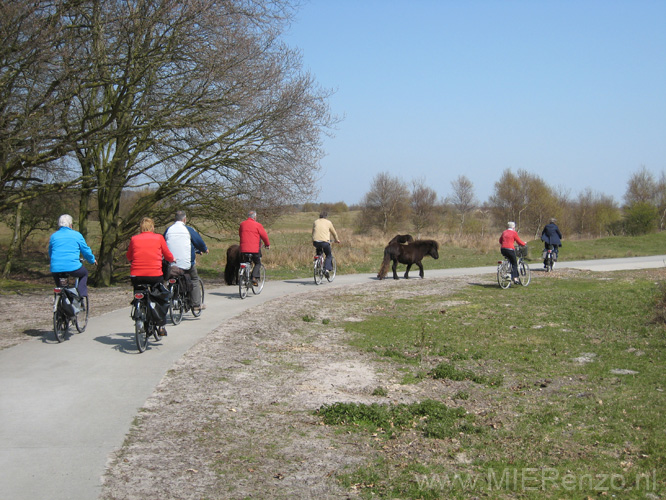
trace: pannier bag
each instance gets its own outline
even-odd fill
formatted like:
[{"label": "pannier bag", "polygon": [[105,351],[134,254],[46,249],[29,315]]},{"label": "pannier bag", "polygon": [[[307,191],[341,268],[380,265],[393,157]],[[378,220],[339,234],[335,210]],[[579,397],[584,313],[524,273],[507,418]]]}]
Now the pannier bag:
[{"label": "pannier bag", "polygon": [[64,288],[63,305],[63,310],[70,316],[74,316],[82,310],[81,298],[76,288]]},{"label": "pannier bag", "polygon": [[156,325],[161,326],[165,325],[169,308],[170,292],[161,282],[151,288],[148,294],[148,313],[150,318]]}]

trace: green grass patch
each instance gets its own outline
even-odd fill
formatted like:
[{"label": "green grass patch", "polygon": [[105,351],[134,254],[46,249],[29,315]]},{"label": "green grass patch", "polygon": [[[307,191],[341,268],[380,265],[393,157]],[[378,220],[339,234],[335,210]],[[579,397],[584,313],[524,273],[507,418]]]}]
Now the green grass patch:
[{"label": "green grass patch", "polygon": [[427,437],[440,438],[448,437],[458,432],[461,425],[468,424],[471,420],[463,408],[451,408],[442,402],[431,400],[424,401],[410,404],[382,404],[374,403],[369,405],[357,403],[337,403],[322,406],[317,412],[324,424],[342,426],[355,430],[374,433],[378,432],[387,437],[391,437],[397,432],[401,432],[415,427]]},{"label": "green grass patch", "polygon": [[492,386],[501,385],[502,381],[502,375],[491,376],[479,375],[468,369],[457,369],[452,363],[446,362],[442,362],[435,367],[432,372],[433,379],[446,379],[454,381],[460,381],[469,380],[479,384],[486,384]]}]

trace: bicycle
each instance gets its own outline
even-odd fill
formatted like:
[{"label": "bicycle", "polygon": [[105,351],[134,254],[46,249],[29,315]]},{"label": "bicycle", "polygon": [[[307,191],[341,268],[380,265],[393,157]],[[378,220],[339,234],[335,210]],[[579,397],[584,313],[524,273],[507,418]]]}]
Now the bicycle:
[{"label": "bicycle", "polygon": [[[185,275],[183,274],[168,279],[168,289],[171,295],[169,305],[169,313],[171,321],[174,325],[178,325],[181,321],[184,314],[191,310],[194,317],[199,317],[202,312],[201,308],[194,309],[192,306],[192,293],[188,291]],[[204,300],[204,286],[203,281],[199,278],[198,282],[201,290],[201,303],[203,306]]]},{"label": "bicycle", "polygon": [[544,249],[543,254],[545,271],[548,272],[552,271],[555,260],[556,262],[557,255],[555,251],[550,244],[548,248]]},{"label": "bicycle", "polygon": [[76,278],[73,286],[70,286],[69,277],[66,273],[62,273],[63,275],[58,275],[58,285],[54,288],[53,323],[54,334],[56,339],[59,343],[63,342],[69,333],[70,323],[74,325],[78,333],[83,333],[87,327],[89,312],[89,302],[88,297],[80,297],[78,290],[79,279]]},{"label": "bicycle", "polygon": [[[531,272],[529,266],[524,260],[527,255],[527,246],[523,247],[518,247],[516,250],[518,272],[519,276],[518,277],[519,281],[522,286],[528,286],[531,279]],[[511,262],[506,258],[502,261],[498,261],[497,274],[497,280],[499,285],[502,289],[506,289],[510,287],[512,283],[511,270]]]},{"label": "bicycle", "polygon": [[134,298],[130,315],[135,323],[135,338],[137,347],[140,353],[143,353],[147,347],[149,338],[152,336],[156,342],[162,341],[162,337],[159,333],[159,327],[155,322],[149,310],[150,306],[150,295],[152,291],[152,286],[147,284],[134,285]]},{"label": "bicycle", "polygon": [[240,298],[243,299],[247,297],[248,291],[250,288],[256,296],[260,294],[263,289],[266,277],[266,271],[264,265],[260,263],[260,276],[256,283],[252,277],[253,264],[250,260],[246,262],[241,262],[239,272],[239,276],[238,281]]},{"label": "bicycle", "polygon": [[328,282],[332,282],[336,275],[336,271],[337,267],[335,257],[331,255],[332,263],[332,270],[327,273],[325,270],[325,254],[319,249],[314,257],[313,273],[314,275],[314,282],[318,285],[322,283],[325,276]]}]

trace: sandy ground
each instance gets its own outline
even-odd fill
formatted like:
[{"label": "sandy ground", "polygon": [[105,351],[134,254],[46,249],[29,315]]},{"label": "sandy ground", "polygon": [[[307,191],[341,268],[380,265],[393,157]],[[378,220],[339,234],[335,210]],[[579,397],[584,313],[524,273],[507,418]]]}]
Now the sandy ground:
[{"label": "sandy ground", "polygon": [[[316,412],[322,405],[343,401],[370,403],[409,402],[456,392],[460,388],[436,382],[407,386],[397,383],[403,374],[393,372],[386,364],[347,346],[345,330],[337,325],[361,319],[377,309],[377,288],[364,285],[337,290],[323,286],[315,292],[273,301],[257,307],[221,326],[196,345],[169,371],[141,411],[122,448],[111,457],[103,488],[102,499],[246,499],[299,499],[356,498],[358,489],[342,488],[335,477],[372,458],[376,452],[369,445],[321,424]],[[466,284],[468,280],[460,279],[382,282],[382,302],[435,290],[443,296],[441,308],[447,307],[445,295]],[[387,396],[372,396],[373,389],[381,386],[387,390]]]}]

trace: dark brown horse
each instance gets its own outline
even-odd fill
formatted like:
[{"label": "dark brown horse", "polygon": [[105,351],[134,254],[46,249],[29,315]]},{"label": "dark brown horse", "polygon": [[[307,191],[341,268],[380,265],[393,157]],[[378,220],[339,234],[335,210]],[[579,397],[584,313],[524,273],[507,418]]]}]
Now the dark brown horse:
[{"label": "dark brown horse", "polygon": [[238,278],[241,258],[239,245],[235,244],[228,248],[227,253],[227,259],[224,274],[224,280],[227,285],[234,285],[238,284]]},{"label": "dark brown horse", "polygon": [[404,276],[407,280],[409,278],[408,274],[412,265],[415,264],[419,267],[419,274],[422,279],[424,276],[424,270],[421,262],[424,257],[430,256],[435,259],[439,258],[438,250],[439,246],[438,242],[434,240],[416,240],[405,244],[394,242],[385,247],[384,254],[384,258],[378,274],[378,279],[383,279],[388,274],[389,264],[392,260],[393,279],[398,279],[397,270],[397,263],[406,264],[407,266]]}]

